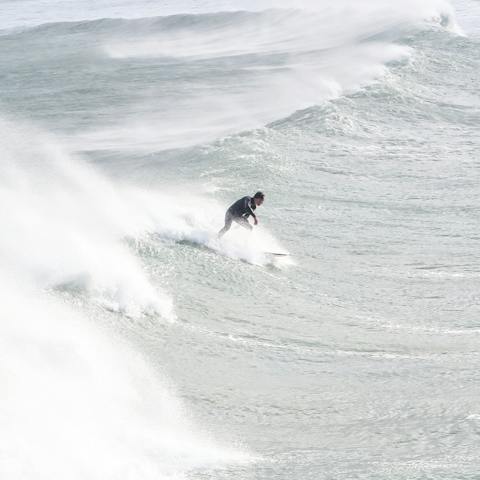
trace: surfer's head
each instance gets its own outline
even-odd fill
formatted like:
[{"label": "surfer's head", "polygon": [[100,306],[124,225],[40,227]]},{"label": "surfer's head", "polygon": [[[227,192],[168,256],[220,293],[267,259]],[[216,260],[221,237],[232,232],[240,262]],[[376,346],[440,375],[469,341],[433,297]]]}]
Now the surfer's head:
[{"label": "surfer's head", "polygon": [[264,193],[260,192],[262,191],[257,191],[259,192],[256,192],[253,198],[256,205],[258,206],[262,205],[262,204],[264,200]]}]

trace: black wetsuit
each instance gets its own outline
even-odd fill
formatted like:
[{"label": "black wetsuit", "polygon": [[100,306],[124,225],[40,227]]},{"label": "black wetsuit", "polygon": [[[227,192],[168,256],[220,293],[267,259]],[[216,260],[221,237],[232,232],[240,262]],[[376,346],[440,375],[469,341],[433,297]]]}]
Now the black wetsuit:
[{"label": "black wetsuit", "polygon": [[256,209],[256,205],[252,197],[246,196],[237,201],[229,207],[225,215],[225,225],[219,233],[220,237],[229,230],[233,221],[250,230],[253,228],[248,221],[248,217],[251,215],[255,216],[254,211]]},{"label": "black wetsuit", "polygon": [[256,205],[251,196],[245,196],[237,201],[228,208],[227,213],[234,217],[247,217],[254,214],[254,210],[256,209]]}]

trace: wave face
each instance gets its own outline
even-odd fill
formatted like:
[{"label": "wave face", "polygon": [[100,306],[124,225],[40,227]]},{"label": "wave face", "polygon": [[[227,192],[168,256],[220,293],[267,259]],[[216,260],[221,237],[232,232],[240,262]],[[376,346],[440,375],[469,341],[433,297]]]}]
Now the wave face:
[{"label": "wave face", "polygon": [[[433,9],[429,4],[413,13],[411,4],[393,10],[382,3],[376,9],[366,3],[358,6],[345,2],[335,7],[311,11],[293,10],[269,10],[261,12],[229,12],[192,15],[188,14],[133,20],[106,19],[82,22],[49,24],[5,37],[2,50],[9,71],[23,72],[9,84],[1,97],[7,109],[12,108],[10,99],[15,99],[15,110],[25,111],[27,118],[43,124],[46,115],[64,131],[74,131],[78,149],[107,150],[125,149],[148,152],[185,147],[208,142],[229,134],[262,126],[296,111],[355,90],[383,75],[386,63],[405,60],[411,51],[407,46],[392,42],[417,24],[428,21],[456,28],[450,10]],[[54,94],[56,107],[45,112],[38,108],[37,97],[45,95],[47,99]],[[74,108],[74,115],[65,119],[65,111]],[[38,68],[24,70],[24,64]]]},{"label": "wave face", "polygon": [[[478,245],[480,106],[478,91],[480,66],[478,1],[412,1],[265,1],[140,2],[98,1],[93,9],[84,2],[7,0],[0,24],[0,296],[0,478],[8,480],[61,479],[332,479],[361,478],[376,479],[471,478],[478,473],[478,284],[480,275]],[[260,189],[266,192],[266,203],[258,209],[260,224],[251,234],[235,225],[221,240],[217,238],[226,207],[236,199]]]}]

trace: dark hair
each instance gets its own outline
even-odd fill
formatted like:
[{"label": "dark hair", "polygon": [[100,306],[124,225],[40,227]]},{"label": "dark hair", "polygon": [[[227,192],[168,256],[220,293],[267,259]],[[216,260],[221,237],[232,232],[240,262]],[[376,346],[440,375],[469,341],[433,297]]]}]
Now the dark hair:
[{"label": "dark hair", "polygon": [[254,198],[259,198],[263,200],[264,198],[264,193],[260,192],[262,191],[257,191],[254,196]]}]

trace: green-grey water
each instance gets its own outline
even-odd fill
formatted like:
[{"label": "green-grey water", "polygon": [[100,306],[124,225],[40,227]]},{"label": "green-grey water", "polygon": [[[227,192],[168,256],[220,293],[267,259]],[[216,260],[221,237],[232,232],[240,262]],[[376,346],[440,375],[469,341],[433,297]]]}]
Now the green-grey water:
[{"label": "green-grey water", "polygon": [[[129,6],[118,3],[66,7],[66,2],[7,2],[0,40],[1,177],[0,182],[2,327],[0,375],[0,474],[4,479],[277,479],[473,479],[478,475],[479,389],[479,206],[479,7],[473,0],[408,2],[394,7],[382,1],[341,1],[338,5],[213,2]],[[260,225],[250,234],[235,226],[221,241],[216,238],[226,208],[236,199],[262,189],[267,199],[258,212]],[[271,257],[270,251],[289,252],[289,257]]]}]

